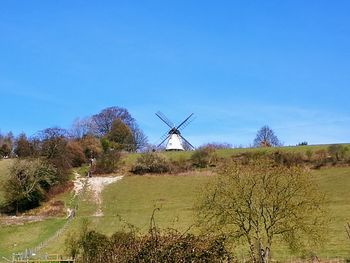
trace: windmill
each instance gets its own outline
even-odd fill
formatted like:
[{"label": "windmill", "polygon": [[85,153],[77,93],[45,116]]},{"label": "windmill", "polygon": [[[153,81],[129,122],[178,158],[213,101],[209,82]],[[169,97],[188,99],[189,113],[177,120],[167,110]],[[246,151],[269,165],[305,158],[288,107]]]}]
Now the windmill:
[{"label": "windmill", "polygon": [[194,120],[193,115],[193,113],[186,118],[183,122],[176,126],[162,113],[159,110],[156,114],[170,129],[160,138],[161,142],[157,147],[161,146],[165,141],[167,141],[166,146],[166,151],[181,151],[185,150],[185,143],[189,148],[194,149],[194,146],[187,141],[181,134],[181,131],[190,123]]}]

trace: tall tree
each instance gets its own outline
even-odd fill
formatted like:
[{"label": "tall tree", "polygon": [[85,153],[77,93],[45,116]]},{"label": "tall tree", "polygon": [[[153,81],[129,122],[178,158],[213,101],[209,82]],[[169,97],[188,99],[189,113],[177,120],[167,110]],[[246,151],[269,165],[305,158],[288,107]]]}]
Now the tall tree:
[{"label": "tall tree", "polygon": [[282,145],[278,138],[277,137],[274,133],[274,132],[269,126],[265,125],[258,131],[255,139],[254,140],[254,147],[271,147],[278,146]]},{"label": "tall tree", "polygon": [[134,151],[134,142],[133,135],[129,127],[125,124],[119,119],[115,119],[112,123],[112,126],[106,137],[110,141],[114,142],[118,150]]},{"label": "tall tree", "polygon": [[68,177],[68,170],[71,166],[71,160],[68,153],[67,148],[68,138],[67,140],[68,132],[64,129],[56,127],[48,128],[39,132],[37,135],[37,139],[40,143],[40,155],[45,157],[48,161],[56,167],[61,181],[65,181]]},{"label": "tall tree", "polygon": [[127,109],[118,107],[110,107],[103,110],[99,113],[91,117],[91,129],[92,133],[99,137],[102,137],[106,135],[111,131],[113,122],[114,120],[118,119],[126,125],[131,131],[133,138],[133,148],[132,146],[133,151],[143,150],[147,145],[147,138],[143,132],[137,124],[135,119],[131,116]]},{"label": "tall tree", "polygon": [[105,135],[111,130],[113,121],[116,119],[119,119],[130,128],[135,121],[134,119],[127,110],[127,109],[114,106],[115,107],[111,107],[104,109],[99,113],[91,117],[92,126],[95,134],[101,137]]},{"label": "tall tree", "polygon": [[4,135],[0,135],[0,155],[5,156],[9,156],[12,154],[14,146],[14,136],[12,132],[8,132],[8,133]]},{"label": "tall tree", "polygon": [[133,147],[134,151],[144,151],[148,146],[148,139],[146,135],[143,132],[135,122],[130,128],[133,136],[133,141],[134,145]]},{"label": "tall tree", "polygon": [[16,138],[15,145],[15,149],[14,151],[17,156],[21,158],[30,156],[32,154],[31,145],[29,141],[24,133],[22,133]]}]

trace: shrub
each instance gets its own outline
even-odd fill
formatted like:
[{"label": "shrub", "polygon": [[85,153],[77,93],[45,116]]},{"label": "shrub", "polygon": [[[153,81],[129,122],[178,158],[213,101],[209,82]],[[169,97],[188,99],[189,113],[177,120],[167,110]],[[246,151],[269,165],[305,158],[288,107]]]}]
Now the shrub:
[{"label": "shrub", "polygon": [[193,166],[191,160],[186,159],[184,156],[181,156],[177,159],[170,159],[170,173],[175,174],[177,174],[183,172],[189,171],[193,169]]},{"label": "shrub", "polygon": [[152,228],[148,234],[141,236],[135,234],[135,232],[116,232],[110,238],[104,235],[94,231],[88,231],[82,234],[77,241],[71,238],[67,242],[71,256],[75,256],[76,262],[93,263],[108,262],[112,263],[117,262],[229,262],[229,254],[224,245],[225,238],[220,236],[215,237],[211,236],[203,235],[182,234],[176,231],[168,231],[161,233],[157,228]]},{"label": "shrub", "polygon": [[121,160],[121,153],[115,150],[109,150],[109,151],[102,153],[99,158],[97,158],[96,164],[92,172],[99,174],[106,174],[115,172],[118,168]]},{"label": "shrub", "polygon": [[310,149],[308,149],[305,154],[306,154],[306,156],[308,160],[308,161],[312,161],[313,153],[314,152]]},{"label": "shrub", "polygon": [[209,166],[213,166],[216,164],[218,157],[217,159],[217,155],[215,149],[211,147],[204,147],[197,150],[192,154],[191,159],[192,162],[195,167],[204,168]]},{"label": "shrub", "polygon": [[304,159],[302,154],[298,153],[288,152],[277,151],[272,154],[272,159],[278,164],[290,167],[291,166],[297,165],[301,165],[304,163]]},{"label": "shrub", "polygon": [[158,154],[154,153],[144,153],[140,155],[140,156],[136,161],[131,170],[132,173],[136,174],[157,173],[165,173],[170,171],[170,166],[168,161],[162,156]]},{"label": "shrub", "polygon": [[348,150],[348,148],[342,145],[338,144],[333,144],[328,147],[328,152],[329,154],[332,158],[334,163],[345,159],[346,158],[346,154]]},{"label": "shrub", "polygon": [[317,169],[327,164],[328,154],[326,150],[324,149],[318,149],[320,150],[316,150],[314,156],[314,164],[315,162],[314,168]]}]

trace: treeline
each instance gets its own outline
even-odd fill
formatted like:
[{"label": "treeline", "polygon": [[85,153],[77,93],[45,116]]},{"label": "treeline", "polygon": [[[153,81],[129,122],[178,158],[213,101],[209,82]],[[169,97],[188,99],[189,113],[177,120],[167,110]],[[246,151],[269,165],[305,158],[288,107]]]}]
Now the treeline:
[{"label": "treeline", "polygon": [[122,151],[136,152],[141,150],[148,146],[147,138],[138,125],[136,121],[125,108],[115,107],[109,107],[94,115],[83,119],[76,119],[73,123],[71,129],[64,129],[56,127],[47,128],[29,137],[24,132],[15,138],[12,132],[5,134],[0,134],[0,157],[4,158],[11,157],[27,157],[40,155],[41,147],[43,141],[53,139],[62,138],[71,143],[70,147],[76,148],[78,143],[83,152],[88,158],[98,156],[105,148],[111,148]]},{"label": "treeline", "polygon": [[125,108],[111,107],[103,110],[99,113],[83,120],[77,119],[70,130],[63,129],[58,127],[48,128],[38,132],[29,138],[23,133],[15,138],[12,133],[0,136],[0,157],[6,158],[17,157],[10,170],[10,177],[5,186],[5,202],[1,206],[1,211],[6,213],[19,212],[36,206],[47,197],[50,190],[53,186],[62,186],[66,184],[69,178],[69,172],[72,167],[79,167],[93,160],[93,168],[95,173],[107,173],[115,171],[119,162],[122,152],[133,152],[143,150],[147,145],[147,138],[137,124],[135,120]]}]

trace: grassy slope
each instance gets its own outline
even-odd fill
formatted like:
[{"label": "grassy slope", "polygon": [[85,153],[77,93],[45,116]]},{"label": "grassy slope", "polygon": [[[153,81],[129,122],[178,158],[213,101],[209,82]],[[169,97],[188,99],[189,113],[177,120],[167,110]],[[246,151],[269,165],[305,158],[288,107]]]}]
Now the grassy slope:
[{"label": "grassy slope", "polygon": [[[194,223],[193,210],[193,205],[198,195],[198,191],[212,178],[210,176],[197,174],[189,176],[142,176],[125,177],[120,181],[107,187],[103,193],[103,204],[104,218],[89,217],[91,225],[99,231],[109,234],[122,229],[123,225],[116,216],[119,215],[129,223],[133,224],[143,232],[147,230],[152,212],[155,207],[161,207],[160,211],[156,212],[156,221],[159,226],[163,228],[169,227],[178,229],[182,231],[186,230],[190,225]],[[350,200],[350,191],[347,190],[350,183],[350,168],[330,168],[313,172],[316,179],[323,191],[327,192],[329,199],[328,205],[332,216],[331,228],[329,234],[329,242],[321,249],[316,253],[323,258],[330,257],[337,257],[350,258],[350,252],[349,246],[350,242],[347,238],[344,227],[345,223],[350,220],[350,205],[347,200]],[[70,229],[76,231],[81,222],[81,218],[93,214],[94,208],[92,205],[85,201],[82,206],[77,218]],[[282,259],[288,259],[290,255],[289,251],[282,244],[276,244],[273,251],[275,258]],[[64,236],[58,242],[47,249],[47,251],[52,253],[63,246]]]},{"label": "grassy slope", "polygon": [[[49,218],[39,222],[28,223],[23,225],[14,225],[10,226],[6,225],[0,225],[0,262],[2,261],[1,257],[4,256],[9,258],[15,252],[20,252],[27,248],[32,248],[38,245],[42,242],[46,240],[50,237],[55,234],[56,231],[62,227],[65,222],[65,218]],[[8,170],[13,160],[0,160],[0,203],[2,200],[2,187],[8,176]],[[70,198],[70,193],[64,193],[55,197],[55,199],[60,200],[67,202]]]},{"label": "grassy slope", "polygon": [[350,183],[350,168],[332,168],[313,172],[321,188],[328,196],[328,205],[332,220],[329,235],[329,244],[326,245],[322,254],[344,257],[350,258],[350,241],[346,235],[345,228],[346,222],[350,222],[350,193],[349,189]]},{"label": "grassy slope", "polygon": [[[107,187],[103,193],[103,205],[104,217],[92,217],[96,207],[89,196],[85,196],[85,200],[81,202],[76,218],[69,227],[66,233],[78,231],[83,218],[89,218],[90,224],[98,230],[108,234],[121,229],[122,225],[116,215],[119,215],[128,222],[138,227],[143,231],[147,230],[152,212],[155,207],[161,207],[160,211],[156,213],[156,222],[161,227],[173,227],[182,231],[188,228],[194,221],[192,208],[198,192],[204,184],[210,180],[208,176],[196,174],[189,176],[161,176],[125,177],[120,181]],[[350,220],[350,211],[348,201],[350,197],[348,190],[350,183],[350,168],[333,168],[317,171],[313,171],[322,189],[328,193],[330,210],[333,216],[333,220],[330,233],[330,242],[319,254],[324,257],[332,257],[339,256],[346,257],[350,256],[349,242],[346,238],[344,227],[345,222]],[[0,255],[19,250],[7,245],[1,245],[2,240],[11,240],[20,230],[15,227],[9,232],[10,227],[2,227],[0,231]],[[22,226],[24,230],[28,225],[28,231],[37,224],[42,233],[48,233],[47,228],[52,235],[56,230],[57,224],[51,225],[50,220]],[[63,253],[65,234],[43,250],[43,252],[56,253]],[[300,147],[283,147],[282,150],[304,152],[310,149],[315,150],[328,147],[326,146],[304,146]],[[252,150],[246,149],[219,150],[219,156],[225,157],[233,154]],[[191,152],[172,152],[165,154],[172,158],[190,158]],[[288,257],[288,252],[281,246],[277,246],[275,255],[280,258]],[[39,238],[33,239],[24,247],[36,245],[42,241],[44,236],[39,234]],[[126,160],[130,164],[138,155],[129,155]]]},{"label": "grassy slope", "polygon": [[36,246],[42,242],[46,240],[51,236],[61,227],[62,227],[65,221],[64,219],[55,218],[53,219],[48,219],[41,222],[28,223],[24,225],[2,226],[0,224],[0,258],[3,256],[10,258],[12,253],[16,252],[20,252],[27,248],[32,248]]}]

